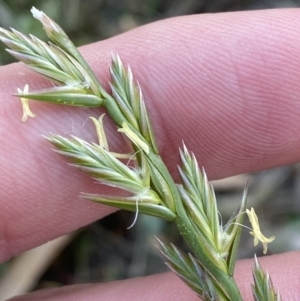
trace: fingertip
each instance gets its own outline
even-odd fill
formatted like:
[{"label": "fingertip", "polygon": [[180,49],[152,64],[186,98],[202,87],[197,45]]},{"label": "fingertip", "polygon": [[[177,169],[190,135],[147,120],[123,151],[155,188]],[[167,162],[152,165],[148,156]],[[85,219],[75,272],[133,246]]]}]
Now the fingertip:
[{"label": "fingertip", "polygon": [[[121,297],[123,301],[163,301],[167,300],[178,301],[186,300],[193,301],[199,300],[195,293],[191,290],[173,273],[164,273],[150,276],[106,283],[77,285],[62,288],[40,291],[11,299],[10,301],[36,301],[40,300],[51,301],[69,301],[73,300],[88,301],[97,300],[102,301],[119,301]],[[300,261],[299,252],[291,252],[283,254],[263,257],[258,259],[263,269],[269,273],[276,290],[278,289],[283,300],[297,301],[300,293],[300,284],[299,280],[300,272]],[[235,277],[244,301],[249,301],[253,300],[251,289],[251,285],[253,282],[252,273],[252,269],[254,262],[252,259],[238,261],[235,273]]]}]

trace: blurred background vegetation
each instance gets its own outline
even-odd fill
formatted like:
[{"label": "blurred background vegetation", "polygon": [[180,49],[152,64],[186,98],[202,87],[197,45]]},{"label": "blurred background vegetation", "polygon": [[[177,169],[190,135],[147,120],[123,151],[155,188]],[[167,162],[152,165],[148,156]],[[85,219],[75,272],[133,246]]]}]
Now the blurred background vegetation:
[{"label": "blurred background vegetation", "polygon": [[[141,25],[158,20],[175,16],[191,14],[240,10],[258,9],[282,7],[298,7],[300,0],[193,0],[90,0],[4,0],[0,0],[0,26],[7,28],[13,26],[25,32],[33,33],[37,36],[44,36],[42,29],[37,21],[32,18],[29,11],[33,5],[44,11],[61,25],[75,43],[76,45],[80,45],[107,38]],[[4,54],[1,50],[0,63],[6,63],[11,61],[11,57]]]},{"label": "blurred background vegetation", "polygon": [[[140,215],[133,229],[127,230],[134,218],[134,214],[120,211],[69,236],[47,253],[44,249],[24,255],[0,266],[0,301],[11,295],[36,289],[86,282],[107,281],[151,274],[167,270],[154,245],[154,235],[172,242],[184,249],[186,248],[176,229],[169,223],[156,219]],[[25,33],[31,33],[39,37],[45,37],[40,24],[30,16],[30,7],[35,6],[45,12],[62,26],[77,46],[106,38],[147,23],[173,16],[214,12],[300,6],[300,1],[260,0],[151,0],[37,0],[33,1],[19,0],[0,0],[0,26],[6,28],[13,27]],[[300,181],[299,164],[251,175],[243,175],[215,183],[222,216],[226,221],[238,204],[245,183],[250,180],[249,206],[255,206],[259,215],[264,222],[262,226],[266,235],[276,235],[276,241],[270,245],[270,253],[277,253],[300,248],[300,190]],[[246,230],[242,240],[241,258],[252,257],[254,252],[253,241]],[[4,52],[4,46],[0,44],[0,65],[12,62],[13,58]],[[27,281],[18,291],[17,286],[25,276]],[[43,255],[48,257],[42,257],[39,264],[37,257]],[[255,250],[260,255],[261,246]],[[6,294],[3,289],[9,289]]]}]

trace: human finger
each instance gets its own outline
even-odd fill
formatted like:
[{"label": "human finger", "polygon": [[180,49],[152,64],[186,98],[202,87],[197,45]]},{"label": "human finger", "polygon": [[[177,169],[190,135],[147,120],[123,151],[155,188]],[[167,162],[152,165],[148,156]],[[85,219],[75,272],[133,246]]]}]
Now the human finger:
[{"label": "human finger", "polygon": [[[147,277],[143,277],[108,283],[89,284],[69,286],[62,288],[38,291],[24,296],[14,298],[10,301],[38,301],[42,300],[49,301],[69,301],[73,300],[88,301],[95,300],[104,301],[115,301],[120,300],[120,295],[123,301],[141,301],[163,301],[167,300],[178,301],[184,300],[195,301],[199,299],[174,273],[165,273],[164,274],[152,275]],[[300,288],[298,280],[300,276],[300,261],[298,252],[292,252],[283,254],[263,257],[258,260],[263,268],[268,271],[271,277],[275,288],[279,290],[283,300],[295,301],[299,300]],[[251,289],[251,284],[253,281],[251,273],[254,261],[253,259],[238,261],[235,276],[244,301],[253,301]]]},{"label": "human finger", "polygon": [[[299,10],[277,10],[182,17],[158,22],[132,31],[109,40],[83,47],[82,52],[104,84],[108,79],[107,65],[112,51],[118,52],[124,61],[130,64],[136,77],[142,86],[160,148],[170,170],[174,173],[178,162],[177,150],[183,138],[188,147],[195,153],[201,165],[205,167],[211,179],[288,164],[299,160],[299,135],[300,125],[298,118],[300,106],[298,78],[299,72],[298,55],[299,33],[293,30],[299,22]],[[95,138],[92,127],[87,121],[90,114],[99,115],[99,110],[85,110],[41,104],[35,104],[31,107],[39,116],[25,124],[20,123],[21,110],[20,103],[10,95],[28,83],[32,89],[45,88],[46,82],[17,64],[0,68],[0,105],[1,156],[0,160],[1,206],[1,221],[0,260],[4,260],[25,250],[85,225],[109,213],[112,209],[78,199],[80,192],[107,192],[103,186],[96,185],[84,174],[67,166],[65,160],[50,150],[50,146],[41,135],[49,133],[71,134],[89,139]],[[109,141],[113,148],[120,146],[120,140],[115,137],[115,128],[109,124],[108,129]]]}]

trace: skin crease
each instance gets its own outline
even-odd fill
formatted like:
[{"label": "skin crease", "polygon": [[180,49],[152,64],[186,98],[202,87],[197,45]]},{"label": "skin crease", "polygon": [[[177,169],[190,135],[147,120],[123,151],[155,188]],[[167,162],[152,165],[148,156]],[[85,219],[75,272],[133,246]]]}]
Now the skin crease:
[{"label": "skin crease", "polygon": [[[108,70],[111,51],[117,52],[125,63],[129,63],[142,88],[162,154],[176,178],[176,166],[179,162],[177,150],[183,139],[190,150],[194,151],[200,164],[204,166],[210,179],[215,179],[246,172],[250,172],[293,163],[300,160],[300,124],[299,120],[300,106],[300,60],[299,56],[300,40],[300,10],[292,9],[191,16],[170,19],[145,26],[108,40],[80,48],[102,83],[109,81]],[[53,152],[50,145],[41,135],[52,133],[77,135],[88,140],[95,139],[93,127],[87,116],[100,116],[100,110],[88,110],[36,103],[31,104],[32,111],[38,116],[24,124],[20,120],[22,115],[20,102],[11,95],[28,83],[31,90],[44,87],[50,84],[18,64],[0,67],[0,135],[1,143],[0,170],[1,197],[0,228],[0,260],[4,261],[15,255],[61,235],[75,230],[111,213],[113,209],[82,200],[78,197],[81,191],[109,193],[109,190],[90,180],[88,176],[68,166],[66,160]],[[84,285],[34,293],[14,300],[120,300],[120,294],[123,300],[198,300],[191,291],[172,274],[163,274],[106,284]],[[300,260],[297,252],[262,258],[260,262],[270,273],[284,300],[298,301],[300,293]],[[245,260],[238,263],[236,276],[245,300],[252,300],[250,289],[252,260]],[[109,141],[113,150],[122,144],[120,138],[115,136],[115,128],[107,121]]]}]

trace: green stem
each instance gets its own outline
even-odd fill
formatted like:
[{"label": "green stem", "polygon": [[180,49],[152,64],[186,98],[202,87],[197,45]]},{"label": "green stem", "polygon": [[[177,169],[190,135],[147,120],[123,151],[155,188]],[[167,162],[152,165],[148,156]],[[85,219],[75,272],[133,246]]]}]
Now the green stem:
[{"label": "green stem", "polygon": [[116,102],[109,94],[105,92],[105,96],[103,105],[107,111],[109,115],[117,126],[121,128],[124,121],[126,121],[126,120],[119,107]]},{"label": "green stem", "polygon": [[[182,203],[180,195],[176,185],[173,180],[168,170],[160,156],[158,155],[150,148],[149,154],[146,154],[150,162],[159,172],[171,190],[174,200],[176,217],[175,222],[182,236],[206,269],[209,271],[218,282],[223,289],[224,293],[228,298],[229,300],[242,301],[242,299],[239,290],[233,277],[229,275],[226,267],[222,269],[217,266],[207,254],[206,247],[202,245]],[[106,93],[104,102],[104,106],[117,126],[121,127],[123,122],[126,121],[123,115],[115,101],[111,96]]]},{"label": "green stem", "polygon": [[[217,266],[210,257],[206,255],[208,252],[205,246],[202,245],[192,224],[186,212],[181,200],[177,187],[172,178],[167,168],[159,155],[157,155],[151,148],[149,154],[146,154],[150,162],[159,172],[169,187],[172,193],[175,205],[176,217],[175,222],[181,234],[196,256],[207,270],[216,280],[220,285],[224,293],[229,299],[227,300],[242,301],[242,297],[233,277],[228,274],[229,272],[226,268],[222,269]],[[122,127],[123,122],[126,120],[115,101],[109,94],[104,91],[101,86],[101,93],[104,98],[104,106],[110,116],[118,127]]]},{"label": "green stem", "polygon": [[213,261],[204,254],[203,249],[195,232],[193,232],[193,226],[190,222],[185,212],[177,212],[177,216],[175,222],[182,236],[195,254],[196,258],[198,258],[201,263],[213,276],[222,288],[224,293],[228,298],[230,300],[238,301],[242,301],[242,298],[240,294],[239,290],[233,277],[229,275],[214,264]]},{"label": "green stem", "polygon": [[205,246],[202,246],[191,222],[187,214],[183,205],[176,185],[173,180],[160,156],[155,155],[150,153],[149,157],[151,161],[161,173],[164,178],[168,184],[173,194],[174,199],[176,208],[176,216],[175,222],[182,236],[206,269],[213,275],[223,289],[224,290],[224,294],[228,296],[229,300],[242,301],[242,298],[240,294],[239,290],[233,277],[228,275],[227,273],[214,264],[214,262],[206,255],[204,250]]},{"label": "green stem", "polygon": [[177,216],[175,222],[182,236],[193,251],[195,255],[200,261],[203,265],[214,277],[223,289],[224,290],[224,294],[228,296],[229,300],[242,301],[242,298],[240,294],[239,290],[233,277],[228,275],[228,274],[217,266],[215,264],[205,253],[204,246],[203,247],[198,237],[194,230],[194,228],[190,221],[182,204],[180,200],[176,205],[177,212]]}]

